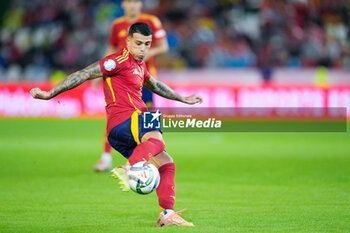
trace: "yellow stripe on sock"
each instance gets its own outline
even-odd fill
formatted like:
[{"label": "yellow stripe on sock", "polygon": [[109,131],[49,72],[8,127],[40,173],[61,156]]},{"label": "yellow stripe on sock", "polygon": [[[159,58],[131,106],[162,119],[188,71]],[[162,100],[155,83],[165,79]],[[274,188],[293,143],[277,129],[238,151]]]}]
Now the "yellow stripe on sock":
[{"label": "yellow stripe on sock", "polygon": [[133,113],[131,117],[131,131],[134,139],[138,146],[139,143],[140,144],[139,136],[138,119],[138,112],[136,111],[134,112]]}]

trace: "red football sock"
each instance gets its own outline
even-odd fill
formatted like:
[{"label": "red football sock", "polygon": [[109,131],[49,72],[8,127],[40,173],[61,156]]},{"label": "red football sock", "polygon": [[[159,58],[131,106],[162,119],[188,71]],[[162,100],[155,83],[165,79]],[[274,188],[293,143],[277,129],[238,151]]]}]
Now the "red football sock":
[{"label": "red football sock", "polygon": [[163,165],[158,169],[160,174],[160,183],[156,191],[157,193],[160,209],[161,211],[165,209],[169,209],[174,210],[175,196],[175,163],[168,163]]},{"label": "red football sock", "polygon": [[111,154],[112,147],[111,146],[109,143],[108,138],[107,131],[106,129],[105,134],[103,148],[103,152],[106,153]]},{"label": "red football sock", "polygon": [[106,153],[110,154],[111,152],[111,148],[112,148],[108,141],[106,137],[105,136],[104,145],[104,153]]},{"label": "red football sock", "polygon": [[129,158],[129,162],[131,166],[138,162],[143,161],[149,161],[150,158],[160,153],[165,149],[165,145],[161,140],[153,138],[149,138],[147,141],[143,142],[136,146],[133,152]]}]

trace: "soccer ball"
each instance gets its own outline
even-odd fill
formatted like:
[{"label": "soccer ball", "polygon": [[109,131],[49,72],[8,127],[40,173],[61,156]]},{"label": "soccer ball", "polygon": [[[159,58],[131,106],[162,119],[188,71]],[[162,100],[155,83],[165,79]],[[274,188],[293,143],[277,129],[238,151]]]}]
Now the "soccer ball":
[{"label": "soccer ball", "polygon": [[128,174],[129,181],[130,187],[132,190],[140,194],[148,194],[155,190],[158,186],[160,181],[160,175],[158,170],[153,164],[146,162],[139,162],[130,167]]}]

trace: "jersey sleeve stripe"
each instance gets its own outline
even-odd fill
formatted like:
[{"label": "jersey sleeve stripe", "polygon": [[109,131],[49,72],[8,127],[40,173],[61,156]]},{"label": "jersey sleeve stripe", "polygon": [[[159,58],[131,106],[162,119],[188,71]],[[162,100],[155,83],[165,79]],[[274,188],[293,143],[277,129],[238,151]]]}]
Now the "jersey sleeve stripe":
[{"label": "jersey sleeve stripe", "polygon": [[124,50],[123,55],[118,56],[115,58],[117,61],[125,58],[129,55],[129,52],[126,50]]},{"label": "jersey sleeve stripe", "polygon": [[114,105],[116,102],[115,95],[113,90],[111,82],[111,78],[109,76],[108,78],[107,76],[106,81],[109,87],[112,94]]},{"label": "jersey sleeve stripe", "polygon": [[131,117],[131,130],[134,140],[137,144],[140,144],[139,135],[139,127],[138,116],[138,112],[136,111],[134,112],[133,113]]},{"label": "jersey sleeve stripe", "polygon": [[128,57],[125,55],[120,56],[116,57],[117,62],[118,61],[126,58]]},{"label": "jersey sleeve stripe", "polygon": [[118,62],[119,64],[123,62],[129,58],[129,52],[126,50],[124,50],[124,54],[119,56],[115,58]]},{"label": "jersey sleeve stripe", "polygon": [[124,59],[117,62],[120,64],[128,59],[128,57],[127,57]]},{"label": "jersey sleeve stripe", "polygon": [[127,56],[118,56],[120,57],[116,57],[116,59],[119,63],[119,61],[124,59],[129,57]]}]

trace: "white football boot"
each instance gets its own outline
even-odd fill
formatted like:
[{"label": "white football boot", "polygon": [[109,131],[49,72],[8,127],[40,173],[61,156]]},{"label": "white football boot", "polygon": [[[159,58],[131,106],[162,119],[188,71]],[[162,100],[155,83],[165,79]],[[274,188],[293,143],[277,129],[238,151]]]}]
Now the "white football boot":
[{"label": "white football boot", "polygon": [[94,170],[97,172],[107,172],[111,171],[112,167],[112,158],[111,154],[107,153],[103,153],[100,160],[99,160],[95,166]]}]

